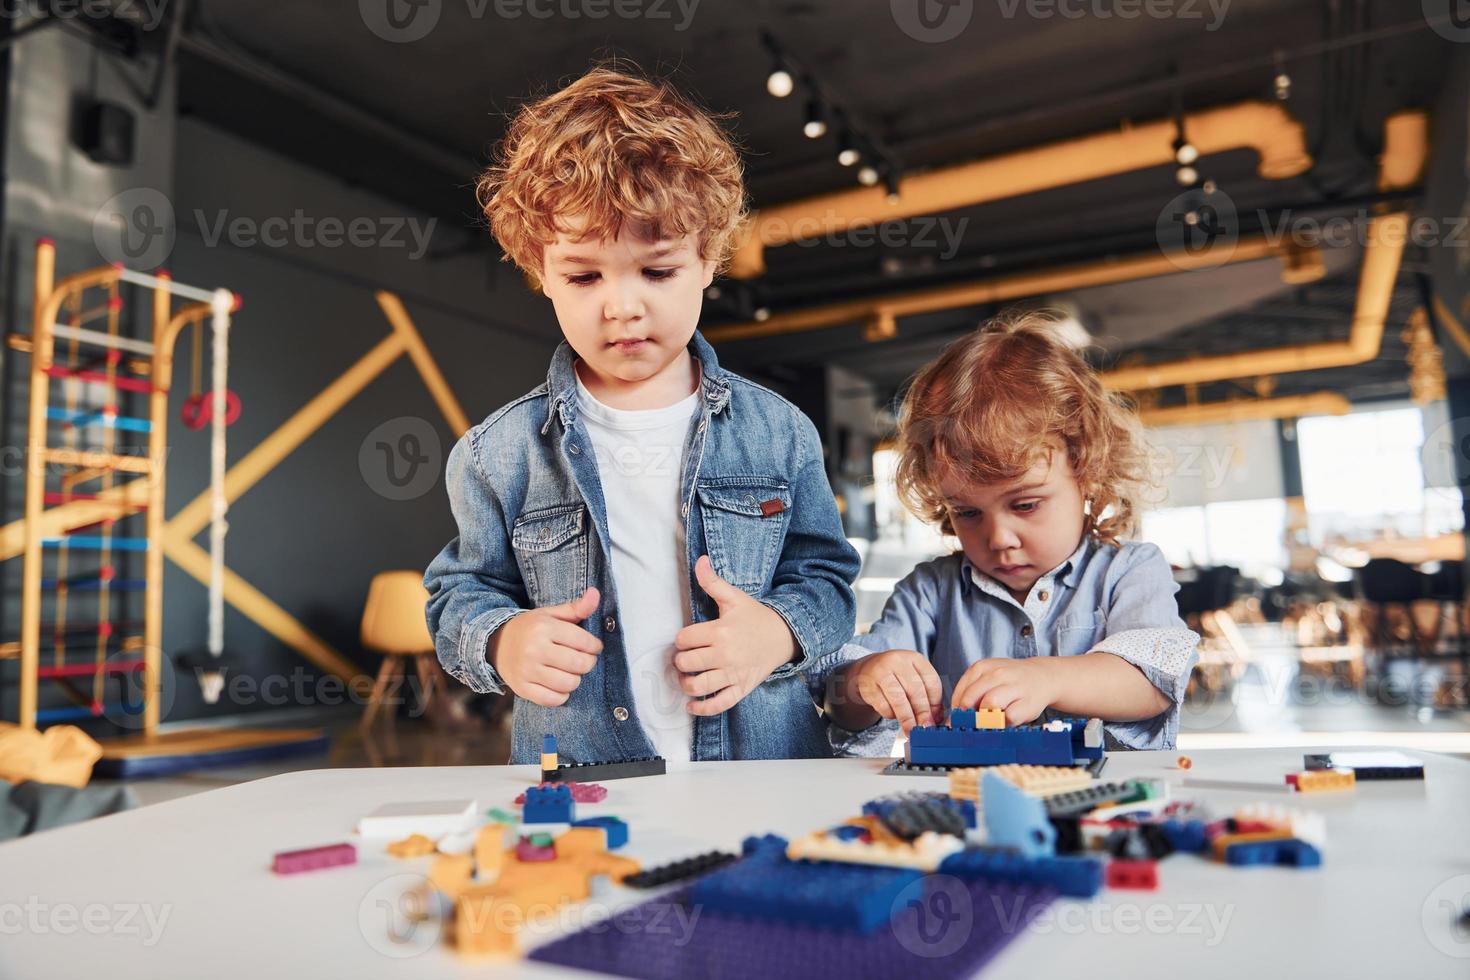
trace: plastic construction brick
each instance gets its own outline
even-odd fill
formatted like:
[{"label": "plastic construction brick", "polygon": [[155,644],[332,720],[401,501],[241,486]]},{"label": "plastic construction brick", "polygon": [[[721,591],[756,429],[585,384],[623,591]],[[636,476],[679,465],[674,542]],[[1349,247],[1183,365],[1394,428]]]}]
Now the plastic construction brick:
[{"label": "plastic construction brick", "polygon": [[982,730],[919,726],[910,731],[905,760],[913,764],[971,766],[1021,763],[1032,764],[1069,765],[1074,762],[1071,731],[1049,731],[1039,726],[1024,726],[999,730]]},{"label": "plastic construction brick", "polygon": [[900,893],[923,877],[918,870],[820,862],[789,861],[784,854],[774,859],[760,857],[748,858],[711,873],[695,881],[688,892],[693,903],[704,910],[729,915],[829,927],[867,933],[886,924]]},{"label": "plastic construction brick", "polygon": [[[556,785],[565,785],[571,792],[573,801],[577,803],[596,803],[605,800],[608,792],[606,788],[597,784],[574,782],[561,783],[543,782],[536,788],[544,789]],[[517,805],[522,805],[525,801],[526,794],[522,792],[512,801]]]},{"label": "plastic construction brick", "polygon": [[1013,847],[1024,857],[1041,857],[1055,854],[1056,830],[1048,820],[1046,803],[1009,784],[997,775],[987,773],[982,782],[987,840],[991,845]]},{"label": "plastic construction brick", "polygon": [[621,819],[614,816],[600,816],[579,820],[573,823],[573,827],[600,827],[606,832],[606,846],[608,850],[618,849],[628,843],[628,825]]},{"label": "plastic construction brick", "polygon": [[527,824],[554,823],[571,823],[575,821],[575,803],[570,788],[565,785],[551,785],[544,787],[533,787],[526,791],[521,821]]},{"label": "plastic construction brick", "polygon": [[[864,804],[862,814],[878,817],[896,835],[905,839],[912,839],[925,832],[949,833],[963,838],[965,829],[977,827],[977,811],[973,801],[957,799],[943,793],[906,793],[876,799]],[[892,815],[902,809],[905,813],[898,825],[890,821]],[[949,819],[950,813],[959,820]]]},{"label": "plastic construction brick", "polygon": [[516,843],[515,850],[517,859],[522,862],[553,861],[557,857],[552,843],[539,844],[527,838],[522,838]]},{"label": "plastic construction brick", "polygon": [[826,834],[816,833],[794,840],[786,849],[786,856],[793,860],[817,861],[880,867],[908,868],[923,871],[936,871],[949,856],[964,849],[963,841],[950,835],[928,832],[911,841],[847,840]]},{"label": "plastic construction brick", "polygon": [[712,851],[645,870],[622,879],[622,884],[635,889],[654,888],[700,876],[738,860],[740,856],[729,852]]},{"label": "plastic construction brick", "polygon": [[[921,975],[926,980],[954,980],[975,975],[1052,901],[1055,893],[1049,889],[974,879],[955,881],[932,878],[892,912],[891,927],[864,934],[783,921],[734,917],[703,908],[696,917],[692,900],[686,892],[676,892],[618,912],[605,922],[539,947],[528,955],[532,960],[616,975],[664,980],[683,980],[698,976],[758,977],[775,980],[791,977],[863,980]],[[960,906],[974,910],[961,924],[944,914]]]},{"label": "plastic construction brick", "polygon": [[1053,794],[1045,798],[1045,808],[1047,813],[1052,816],[1080,815],[1103,805],[1124,799],[1136,793],[1133,782],[1112,782],[1097,784],[1084,789]]},{"label": "plastic construction brick", "polygon": [[918,764],[914,764],[902,759],[897,759],[880,771],[880,775],[927,776],[936,776],[943,777],[949,775],[954,769],[965,768],[961,766]]},{"label": "plastic construction brick", "polygon": [[1351,770],[1355,775],[1357,781],[1424,779],[1423,761],[1399,752],[1383,751],[1353,751],[1322,754],[1308,754],[1304,756],[1304,768],[1309,771],[1330,770]]},{"label": "plastic construction brick", "polygon": [[349,842],[276,853],[273,858],[272,869],[275,874],[287,875],[346,865],[355,864],[357,860],[356,848]]},{"label": "plastic construction brick", "polygon": [[967,880],[972,879],[1001,884],[1012,884],[1045,887],[1068,897],[1089,898],[1097,894],[1103,884],[1103,862],[1090,857],[1048,857],[1028,859],[1008,850],[991,847],[972,847],[951,856],[939,865],[939,873]]},{"label": "plastic construction brick", "polygon": [[1271,828],[1289,830],[1292,836],[1318,847],[1324,846],[1326,839],[1325,816],[1321,813],[1280,806],[1253,804],[1238,809],[1234,816],[1237,828],[1265,825],[1267,829]]},{"label": "plastic construction brick", "polygon": [[1224,848],[1224,861],[1233,866],[1287,866],[1303,868],[1320,866],[1322,862],[1320,851],[1306,842],[1292,838],[1285,838],[1233,843]]},{"label": "plastic construction brick", "polygon": [[1008,764],[983,769],[975,768],[957,768],[950,771],[950,795],[956,798],[978,800],[980,796],[979,778],[983,772],[993,772],[1012,784],[1034,795],[1045,797],[1073,790],[1084,789],[1092,784],[1092,777],[1085,769],[1074,766],[1048,766]]},{"label": "plastic construction brick", "polygon": [[562,763],[554,774],[542,774],[546,780],[555,782],[607,780],[666,774],[666,761],[661,757],[654,757],[607,762],[582,762]]},{"label": "plastic construction brick", "polygon": [[1150,860],[1114,860],[1109,862],[1106,871],[1106,883],[1109,888],[1123,889],[1154,890],[1158,887],[1157,867],[1155,862]]},{"label": "plastic construction brick", "polygon": [[1295,788],[1300,793],[1345,791],[1354,789],[1356,784],[1355,770],[1337,770],[1326,770],[1307,771],[1285,775],[1285,782]]}]

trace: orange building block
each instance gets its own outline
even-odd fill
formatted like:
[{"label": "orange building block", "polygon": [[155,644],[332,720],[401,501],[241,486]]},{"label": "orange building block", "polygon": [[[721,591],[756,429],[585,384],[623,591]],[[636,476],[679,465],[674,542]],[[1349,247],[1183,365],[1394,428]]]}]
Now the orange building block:
[{"label": "orange building block", "polygon": [[1319,770],[1294,773],[1286,775],[1286,782],[1294,786],[1297,792],[1325,792],[1351,790],[1356,788],[1356,774],[1350,770]]},{"label": "orange building block", "polygon": [[474,857],[479,879],[483,881],[493,880],[499,873],[506,858],[509,841],[509,829],[506,825],[498,823],[489,823],[479,829],[474,846]]},{"label": "orange building block", "polygon": [[438,855],[431,864],[427,877],[430,885],[450,899],[455,901],[463,891],[472,886],[475,861],[469,854]]},{"label": "orange building block", "polygon": [[409,858],[424,856],[435,852],[436,846],[434,840],[419,834],[415,834],[406,838],[389,843],[386,847],[386,852],[394,857]]},{"label": "orange building block", "polygon": [[572,827],[555,838],[553,845],[557,858],[562,859],[600,852],[607,850],[606,842],[607,836],[606,831],[599,827]]},{"label": "orange building block", "polygon": [[1005,710],[994,708],[983,708],[977,707],[975,715],[975,726],[976,730],[987,729],[1004,729],[1006,725]]}]

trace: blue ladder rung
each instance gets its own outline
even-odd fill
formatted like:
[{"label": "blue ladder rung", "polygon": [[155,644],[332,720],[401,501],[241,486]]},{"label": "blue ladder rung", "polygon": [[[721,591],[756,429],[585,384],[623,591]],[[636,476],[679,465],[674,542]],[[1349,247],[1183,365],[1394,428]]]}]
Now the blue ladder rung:
[{"label": "blue ladder rung", "polygon": [[151,420],[134,417],[110,415],[99,412],[69,411],[54,407],[47,407],[47,418],[77,426],[87,426],[100,424],[121,430],[147,433],[151,431]]},{"label": "blue ladder rung", "polygon": [[36,724],[46,724],[64,721],[104,717],[109,713],[139,714],[142,707],[120,703],[103,704],[101,714],[95,714],[89,706],[74,706],[36,710]]},{"label": "blue ladder rung", "polygon": [[146,551],[148,547],[147,537],[115,536],[111,538],[86,535],[74,535],[66,537],[49,537],[41,539],[43,547],[67,547],[83,549],[99,549],[109,548],[130,551]]}]

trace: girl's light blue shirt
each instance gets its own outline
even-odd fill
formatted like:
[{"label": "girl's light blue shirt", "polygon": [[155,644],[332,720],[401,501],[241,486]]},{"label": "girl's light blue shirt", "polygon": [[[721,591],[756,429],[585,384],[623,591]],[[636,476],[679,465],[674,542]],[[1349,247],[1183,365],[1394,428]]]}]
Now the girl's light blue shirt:
[{"label": "girl's light blue shirt", "polygon": [[[891,649],[917,650],[931,660],[944,683],[946,701],[966,668],[982,659],[1076,656],[1091,652],[1112,653],[1137,667],[1171,701],[1170,707],[1152,719],[1105,723],[1108,748],[1171,749],[1175,746],[1182,700],[1197,654],[1198,637],[1179,617],[1171,568],[1156,545],[1143,543],[1099,544],[1086,535],[1071,557],[1036,582],[1022,605],[1000,584],[980,573],[961,552],[922,563],[898,583],[881,616],[868,633],[854,637],[834,659],[848,661]],[[888,755],[898,731],[897,722],[882,722],[860,733],[833,732],[834,745],[845,754]]]}]

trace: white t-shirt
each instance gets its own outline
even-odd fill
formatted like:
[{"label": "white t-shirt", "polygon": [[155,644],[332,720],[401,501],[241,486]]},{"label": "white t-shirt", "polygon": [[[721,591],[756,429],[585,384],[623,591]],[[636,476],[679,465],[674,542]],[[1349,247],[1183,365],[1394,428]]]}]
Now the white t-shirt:
[{"label": "white t-shirt", "polygon": [[680,509],[680,483],[686,438],[699,404],[698,391],[668,407],[649,410],[619,410],[597,401],[578,378],[578,407],[593,446],[607,511],[613,577],[630,680],[638,716],[657,753],[668,760],[690,760],[693,725],[673,662],[675,634],[691,622],[687,539]]}]

